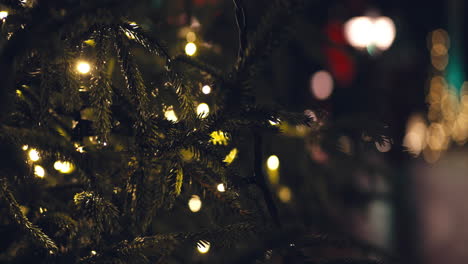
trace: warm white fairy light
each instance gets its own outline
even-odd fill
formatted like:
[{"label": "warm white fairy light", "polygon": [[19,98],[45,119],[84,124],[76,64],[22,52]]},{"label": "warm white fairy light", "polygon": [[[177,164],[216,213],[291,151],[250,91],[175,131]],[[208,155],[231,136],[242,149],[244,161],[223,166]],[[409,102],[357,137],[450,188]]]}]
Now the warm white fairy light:
[{"label": "warm white fairy light", "polygon": [[208,85],[204,85],[202,88],[202,92],[205,94],[210,94],[211,92],[211,87]]},{"label": "warm white fairy light", "polygon": [[8,12],[6,11],[0,11],[0,20],[1,20],[5,19],[8,15]]},{"label": "warm white fairy light", "polygon": [[84,61],[79,61],[76,66],[77,71],[81,74],[87,74],[89,73],[91,69],[91,65],[88,62]]},{"label": "warm white fairy light", "polygon": [[28,153],[29,159],[34,162],[39,160],[40,158],[39,152],[35,149],[31,149]]},{"label": "warm white fairy light", "polygon": [[94,250],[92,250],[91,253],[93,255],[97,255],[97,252]]},{"label": "warm white fairy light", "polygon": [[185,51],[188,56],[192,56],[196,53],[197,49],[197,47],[195,43],[191,42],[190,42],[188,43],[187,43],[185,47]]},{"label": "warm white fairy light", "polygon": [[279,158],[275,155],[271,155],[267,160],[267,168],[270,170],[277,170],[279,167],[280,161],[279,163]]},{"label": "warm white fairy light", "polygon": [[223,183],[221,183],[217,185],[217,190],[220,192],[225,192],[225,187]]},{"label": "warm white fairy light", "polygon": [[66,174],[68,174],[74,171],[74,166],[71,162],[65,161],[56,161],[54,164],[54,169],[55,169],[60,172]]},{"label": "warm white fairy light", "polygon": [[43,167],[39,165],[35,165],[34,168],[34,173],[37,177],[42,178],[45,176],[45,171]]},{"label": "warm white fairy light", "polygon": [[200,240],[197,244],[197,250],[202,254],[204,254],[208,252],[210,248],[210,242],[206,241],[204,241]]},{"label": "warm white fairy light", "polygon": [[197,107],[197,115],[201,116],[202,118],[206,118],[208,116],[209,112],[209,106],[205,103],[200,103]]},{"label": "warm white fairy light", "polygon": [[192,195],[192,196],[188,203],[189,209],[193,212],[197,212],[201,209],[202,205],[202,202],[199,196],[197,195]]},{"label": "warm white fairy light", "polygon": [[164,114],[166,119],[170,121],[175,122],[179,119],[178,118],[175,112],[172,107],[169,107],[168,110],[166,110]]},{"label": "warm white fairy light", "polygon": [[29,146],[27,145],[23,145],[22,148],[22,150],[26,151],[27,149],[28,151]]}]

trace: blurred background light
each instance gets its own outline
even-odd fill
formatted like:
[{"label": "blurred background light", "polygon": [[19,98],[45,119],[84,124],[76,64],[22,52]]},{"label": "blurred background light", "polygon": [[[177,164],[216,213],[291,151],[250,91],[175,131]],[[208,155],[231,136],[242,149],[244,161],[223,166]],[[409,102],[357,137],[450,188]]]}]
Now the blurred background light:
[{"label": "blurred background light", "polygon": [[362,16],[357,17],[353,17],[345,23],[344,28],[345,37],[350,45],[357,49],[362,49],[369,48],[374,46],[382,51],[387,50],[392,44],[396,35],[396,28],[392,19],[383,16],[374,18],[375,17]]},{"label": "blurred background light", "polygon": [[332,94],[333,90],[333,79],[330,73],[326,71],[319,71],[315,73],[314,73],[311,78],[310,88],[312,93],[316,98],[320,100],[324,100],[326,99]]}]

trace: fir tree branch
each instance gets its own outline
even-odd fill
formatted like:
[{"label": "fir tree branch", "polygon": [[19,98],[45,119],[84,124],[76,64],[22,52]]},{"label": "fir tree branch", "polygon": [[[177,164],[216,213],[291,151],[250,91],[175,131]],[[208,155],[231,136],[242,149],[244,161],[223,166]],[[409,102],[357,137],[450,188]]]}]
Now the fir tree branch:
[{"label": "fir tree branch", "polygon": [[90,87],[91,105],[95,111],[96,117],[94,124],[96,131],[103,141],[107,141],[112,125],[111,115],[112,95],[112,90],[110,84],[110,78],[106,65],[107,67],[108,36],[105,28],[101,28],[96,34],[96,46],[97,50],[95,70],[97,73],[92,80],[92,86]]},{"label": "fir tree branch", "polygon": [[110,232],[114,231],[118,218],[119,212],[115,205],[101,197],[95,193],[91,191],[84,191],[79,193],[75,194],[74,198],[74,202],[77,207],[77,209],[87,217],[92,220],[96,227],[100,232],[106,231]]},{"label": "fir tree branch", "polygon": [[186,55],[177,55],[173,60],[173,62],[180,62],[185,63],[211,75],[218,80],[222,78],[222,75],[220,71],[214,67],[205,63],[190,57]]},{"label": "fir tree branch", "polygon": [[14,220],[16,224],[24,230],[32,240],[34,243],[47,250],[48,254],[53,254],[57,252],[58,248],[55,242],[46,234],[38,227],[30,222],[26,216],[22,213],[19,205],[14,197],[12,192],[9,189],[5,179],[0,179],[0,197],[8,209],[9,216]]},{"label": "fir tree branch", "polygon": [[236,26],[237,24],[239,38],[238,59],[239,63],[242,60],[245,54],[245,49],[247,45],[247,29],[246,16],[243,4],[243,0],[233,0],[233,1],[235,8]]}]

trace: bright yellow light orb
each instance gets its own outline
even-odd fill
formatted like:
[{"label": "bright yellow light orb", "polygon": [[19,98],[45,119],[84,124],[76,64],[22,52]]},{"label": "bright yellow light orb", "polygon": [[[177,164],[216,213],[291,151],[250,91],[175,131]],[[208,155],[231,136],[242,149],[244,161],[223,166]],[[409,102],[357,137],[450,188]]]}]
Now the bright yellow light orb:
[{"label": "bright yellow light orb", "polygon": [[217,185],[217,190],[220,192],[225,192],[225,187],[223,183],[221,183]]},{"label": "bright yellow light orb", "polygon": [[77,71],[81,74],[88,74],[90,72],[91,68],[90,64],[89,63],[84,61],[80,61],[80,63],[79,61],[76,67]]},{"label": "bright yellow light orb", "polygon": [[185,51],[188,56],[192,56],[196,53],[197,49],[197,47],[194,42],[191,42],[187,43],[185,47]]},{"label": "bright yellow light orb", "polygon": [[171,109],[166,111],[165,112],[164,114],[166,119],[173,122],[176,122],[178,119],[174,111],[174,110]]},{"label": "bright yellow light orb", "polygon": [[200,240],[197,244],[197,250],[202,254],[204,254],[208,252],[210,248],[210,242],[206,241],[204,241]]},{"label": "bright yellow light orb", "polygon": [[91,253],[93,255],[97,255],[97,252],[94,250],[92,250]]},{"label": "bright yellow light orb", "polygon": [[67,161],[56,161],[54,164],[54,169],[55,169],[60,172],[66,174],[70,173],[74,171],[74,165],[71,163]]},{"label": "bright yellow light orb", "polygon": [[223,161],[228,164],[232,163],[236,157],[238,152],[237,148],[233,148],[235,149],[232,149],[228,155],[227,155]]},{"label": "bright yellow light orb", "polygon": [[23,145],[22,148],[22,150],[26,151],[29,147],[27,146],[29,145]]},{"label": "bright yellow light orb", "polygon": [[0,11],[0,19],[2,19],[2,20],[6,18],[8,16],[8,12],[6,11]]},{"label": "bright yellow light orb", "polygon": [[34,170],[34,174],[38,177],[43,178],[45,175],[45,171],[43,167],[39,165],[35,165]]},{"label": "bright yellow light orb", "polygon": [[197,195],[192,195],[192,196],[188,203],[189,209],[193,212],[197,212],[201,209],[202,205],[202,202],[199,196]]},{"label": "bright yellow light orb", "polygon": [[204,85],[202,88],[202,92],[205,94],[210,94],[211,92],[211,87],[208,85]]},{"label": "bright yellow light orb", "polygon": [[205,103],[200,103],[197,107],[197,115],[201,116],[201,118],[206,118],[208,116],[209,112],[209,106]]},{"label": "bright yellow light orb", "polygon": [[269,170],[277,170],[279,167],[280,161],[279,163],[279,158],[275,155],[271,155],[267,160],[267,166]]},{"label": "bright yellow light orb", "polygon": [[39,152],[35,149],[31,149],[28,153],[29,158],[31,161],[35,161],[34,162],[39,160],[40,158]]}]

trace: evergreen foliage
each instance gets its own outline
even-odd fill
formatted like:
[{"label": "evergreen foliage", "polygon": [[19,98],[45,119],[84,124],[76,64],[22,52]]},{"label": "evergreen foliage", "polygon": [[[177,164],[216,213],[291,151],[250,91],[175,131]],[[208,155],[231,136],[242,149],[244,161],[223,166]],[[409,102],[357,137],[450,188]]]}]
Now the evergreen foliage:
[{"label": "evergreen foliage", "polygon": [[[299,263],[380,263],[372,260],[347,259],[317,260],[303,254],[301,248],[339,247],[343,244],[324,236],[309,238],[300,230],[284,226],[264,170],[263,138],[281,131],[270,121],[307,126],[312,131],[318,131],[320,124],[301,113],[292,113],[278,106],[259,104],[255,89],[255,78],[276,47],[287,39],[295,16],[305,4],[300,0],[274,0],[264,13],[256,29],[252,30],[243,0],[234,0],[231,8],[236,19],[239,40],[238,57],[228,71],[191,57],[170,52],[163,38],[157,39],[132,21],[132,1],[29,1],[1,0],[0,4],[11,12],[2,25],[0,67],[2,82],[0,93],[0,144],[3,157],[11,156],[0,168],[0,212],[1,238],[0,263],[188,263],[195,247],[210,244],[214,253],[222,255],[212,263],[268,263],[272,250]],[[203,197],[203,205],[209,212],[203,228],[186,228],[182,222],[191,221],[186,204],[194,189]],[[196,106],[200,96],[197,80],[204,80],[215,88],[209,115],[197,114]],[[135,54],[143,51],[160,70],[158,76],[148,81]],[[343,245],[362,249],[367,254],[372,251],[391,263],[392,259],[373,247],[353,241]],[[54,172],[51,168],[56,160],[72,163],[74,171],[69,174]],[[75,71],[75,63],[82,60],[92,65],[88,76]],[[236,255],[230,260],[222,257],[224,248],[233,248]],[[27,154],[34,149],[38,151],[41,161],[32,162]],[[177,121],[165,119],[165,114],[171,108],[177,113]],[[37,177],[36,168],[39,164],[46,169],[45,177]],[[378,130],[371,136],[382,141],[382,131]],[[218,183],[223,183],[226,192],[215,190]],[[218,144],[215,137],[225,137]]]}]

